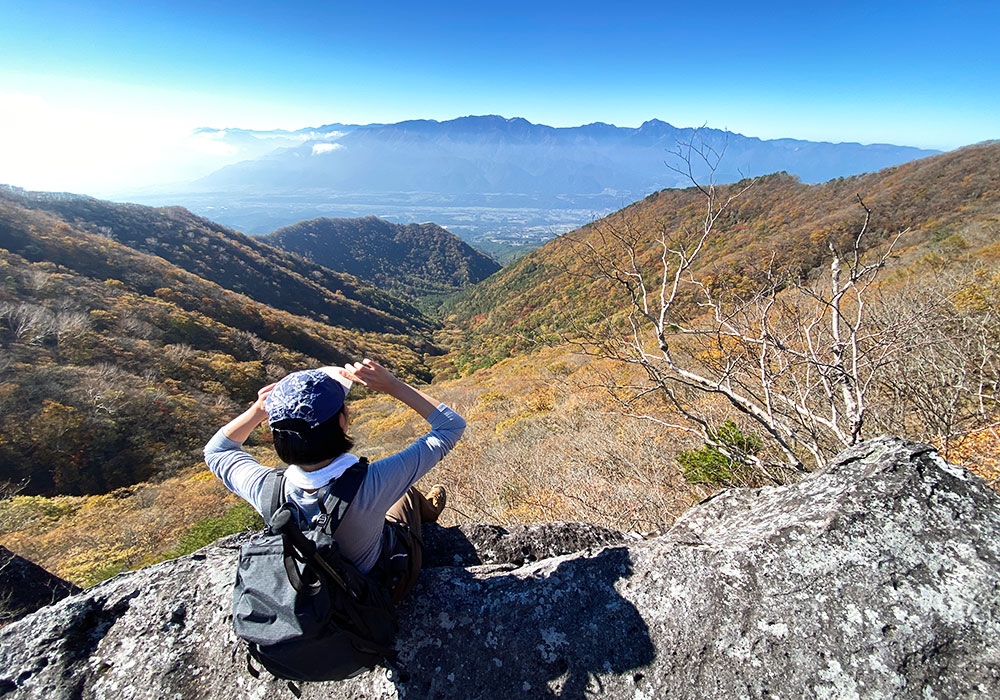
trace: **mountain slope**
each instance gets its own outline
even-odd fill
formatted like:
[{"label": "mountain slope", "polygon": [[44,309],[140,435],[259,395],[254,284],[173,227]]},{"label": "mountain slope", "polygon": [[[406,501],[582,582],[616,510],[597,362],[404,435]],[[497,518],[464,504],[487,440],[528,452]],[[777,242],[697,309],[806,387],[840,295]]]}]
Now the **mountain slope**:
[{"label": "mountain slope", "polygon": [[[873,244],[900,230],[909,229],[902,246],[940,254],[954,233],[962,255],[971,255],[979,248],[988,248],[995,257],[995,245],[1000,237],[1000,142],[990,142],[871,173],[809,186],[786,174],[766,175],[730,207],[702,255],[700,272],[731,283],[754,276],[773,254],[779,266],[806,276],[825,261],[827,241],[841,241],[859,228],[864,215],[855,198],[859,193],[874,211],[870,240]],[[532,340],[610,316],[621,309],[623,300],[586,266],[575,241],[609,250],[601,235],[611,226],[628,226],[640,236],[640,254],[647,259],[658,258],[657,233],[697,229],[704,217],[704,196],[694,188],[660,191],[601,220],[546,244],[482,283],[458,295],[443,307],[450,321],[467,332],[465,348],[457,360],[464,370],[489,364],[531,346]],[[720,188],[723,199],[743,185]]]},{"label": "mountain slope", "polygon": [[[379,332],[340,328],[272,307],[197,276],[165,260],[81,228],[54,214],[20,206],[9,198],[0,198],[0,379],[0,482],[25,483],[28,493],[96,493],[170,473],[200,461],[199,449],[226,417],[255,397],[258,388],[294,369],[342,362],[362,356],[376,356],[409,378],[429,378],[423,358],[438,351],[419,334],[387,334],[387,328],[405,329],[411,321],[329,294],[331,310],[379,326]],[[356,283],[357,288],[378,297],[378,291]]]},{"label": "mountain slope", "polygon": [[123,244],[142,252],[158,256],[202,278],[276,308],[344,328],[388,332],[409,332],[413,329],[428,331],[432,323],[411,305],[341,272],[334,272],[198,216],[180,207],[153,208],[134,204],[117,204],[82,196],[32,192],[0,186],[0,199],[27,209],[48,212],[57,216],[73,227]]},{"label": "mountain slope", "polygon": [[395,224],[373,217],[340,219],[319,218],[279,229],[259,239],[274,246],[300,255],[329,269],[350,274],[370,282],[383,289],[417,299],[423,297],[453,293],[481,281],[501,268],[496,262],[475,250],[444,229],[432,223],[403,225]]}]

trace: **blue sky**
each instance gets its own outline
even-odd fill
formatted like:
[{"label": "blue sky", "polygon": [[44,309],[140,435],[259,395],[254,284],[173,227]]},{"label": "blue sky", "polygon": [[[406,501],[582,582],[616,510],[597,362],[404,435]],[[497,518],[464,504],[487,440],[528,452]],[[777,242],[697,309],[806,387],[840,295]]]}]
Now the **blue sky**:
[{"label": "blue sky", "polygon": [[197,2],[65,2],[0,0],[0,181],[47,189],[115,186],[116,181],[137,184],[187,176],[198,168],[193,156],[180,168],[176,155],[195,126],[291,129],[334,122],[367,123],[494,113],[562,127],[597,121],[633,127],[653,117],[681,126],[706,124],[764,138],[790,137],[834,141],[885,142],[946,149],[1000,136],[1000,52],[997,48],[1000,3],[715,3],[699,10],[688,3],[656,2],[355,3]]}]

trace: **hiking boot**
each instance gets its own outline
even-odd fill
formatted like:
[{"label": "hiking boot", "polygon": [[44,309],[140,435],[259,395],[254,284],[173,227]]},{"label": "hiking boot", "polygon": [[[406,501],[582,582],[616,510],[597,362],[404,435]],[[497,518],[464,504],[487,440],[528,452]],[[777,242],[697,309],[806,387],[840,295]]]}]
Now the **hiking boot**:
[{"label": "hiking boot", "polygon": [[425,495],[425,497],[437,514],[439,516],[445,507],[447,498],[445,487],[440,484],[436,484]]}]

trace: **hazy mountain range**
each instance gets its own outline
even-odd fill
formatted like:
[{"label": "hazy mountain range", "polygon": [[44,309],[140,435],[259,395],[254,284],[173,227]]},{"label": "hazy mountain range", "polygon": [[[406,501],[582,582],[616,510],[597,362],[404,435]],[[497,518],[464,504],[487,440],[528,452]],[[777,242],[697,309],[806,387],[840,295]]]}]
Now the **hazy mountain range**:
[{"label": "hazy mountain range", "polygon": [[[669,153],[695,136],[724,156],[716,173],[718,183],[785,170],[808,184],[875,170],[936,153],[906,146],[814,142],[791,139],[765,140],[714,129],[679,128],[654,118],[635,129],[599,123],[561,129],[497,116],[470,116],[448,121],[418,120],[389,124],[348,125],[336,123],[292,132],[204,128],[195,134],[218,152],[244,158],[194,182],[158,191],[126,192],[115,198],[160,205],[182,201],[193,211],[249,233],[260,234],[307,219],[319,217],[361,217],[373,215],[398,223],[433,221],[504,262],[586,222],[663,188],[690,186],[690,180],[667,166],[679,164]],[[704,163],[695,162],[694,176],[708,178]]]},{"label": "hazy mountain range", "polygon": [[[686,178],[663,165],[678,142],[691,141],[696,129],[679,128],[654,118],[635,129],[598,123],[562,129],[498,116],[471,116],[448,121],[416,120],[387,125],[352,126],[336,124],[294,134],[306,141],[222,169],[193,183],[197,190],[274,191],[333,190],[342,193],[422,193],[463,197],[466,203],[507,203],[517,206],[536,201],[558,206],[607,195],[637,198],[656,190],[690,184]],[[792,139],[766,140],[704,128],[697,135],[725,156],[717,176],[723,182],[784,170],[808,183],[875,170],[936,152],[903,146],[819,143]],[[223,141],[266,137],[238,130],[227,133]],[[694,175],[704,177],[708,170],[699,162]],[[273,140],[275,132],[263,132]]]}]

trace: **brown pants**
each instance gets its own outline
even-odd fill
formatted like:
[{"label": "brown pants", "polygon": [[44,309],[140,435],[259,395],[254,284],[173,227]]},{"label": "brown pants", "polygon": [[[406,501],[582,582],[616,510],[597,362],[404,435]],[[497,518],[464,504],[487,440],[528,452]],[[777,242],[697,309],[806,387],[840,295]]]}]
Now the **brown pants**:
[{"label": "brown pants", "polygon": [[406,596],[416,583],[422,563],[422,544],[421,526],[423,522],[433,522],[437,520],[439,513],[416,487],[412,487],[386,512],[386,519],[394,523],[402,524],[409,533],[408,543],[409,569],[396,586],[393,596],[393,602],[398,603]]}]

